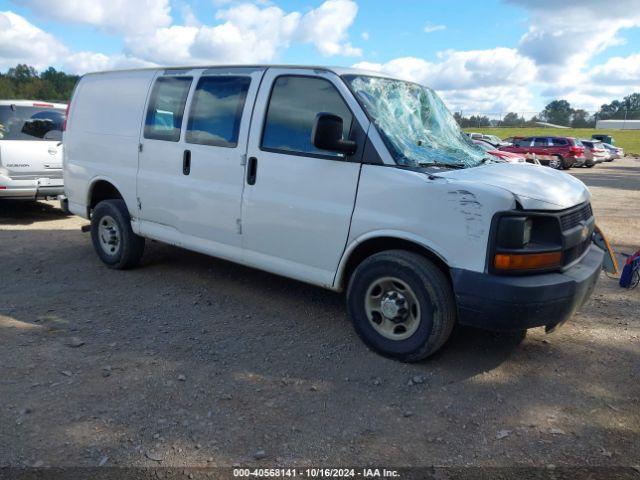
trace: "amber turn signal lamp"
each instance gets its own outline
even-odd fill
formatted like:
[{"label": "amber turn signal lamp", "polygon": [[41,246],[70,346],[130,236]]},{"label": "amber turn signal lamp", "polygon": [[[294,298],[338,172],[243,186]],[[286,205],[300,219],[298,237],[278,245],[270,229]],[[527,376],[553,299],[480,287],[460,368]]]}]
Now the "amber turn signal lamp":
[{"label": "amber turn signal lamp", "polygon": [[535,253],[527,254],[496,254],[494,260],[494,267],[499,270],[507,271],[522,270],[530,270],[546,268],[560,266],[562,259],[562,252],[556,252]]}]

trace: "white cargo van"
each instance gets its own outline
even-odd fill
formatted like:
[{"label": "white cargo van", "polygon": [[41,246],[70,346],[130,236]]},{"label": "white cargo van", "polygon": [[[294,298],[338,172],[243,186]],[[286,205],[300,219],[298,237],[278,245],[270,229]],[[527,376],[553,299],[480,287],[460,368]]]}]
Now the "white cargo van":
[{"label": "white cargo van", "polygon": [[91,237],[98,256],[108,267],[124,269],[137,265],[147,237],[346,293],[348,310],[359,336],[375,350],[409,362],[432,354],[444,344],[456,323],[492,329],[524,329],[541,325],[551,328],[568,319],[593,291],[604,255],[591,241],[594,223],[587,187],[568,174],[527,164],[508,164],[490,158],[465,137],[437,95],[427,87],[358,70],[320,67],[248,66],[232,67],[150,69],[89,74],[80,79],[72,100],[65,138],[64,179],[71,212],[91,220]]},{"label": "white cargo van", "polygon": [[62,132],[67,105],[37,101],[15,100],[0,100],[0,199],[20,199],[33,200],[41,198],[58,196],[64,194],[62,167]]}]

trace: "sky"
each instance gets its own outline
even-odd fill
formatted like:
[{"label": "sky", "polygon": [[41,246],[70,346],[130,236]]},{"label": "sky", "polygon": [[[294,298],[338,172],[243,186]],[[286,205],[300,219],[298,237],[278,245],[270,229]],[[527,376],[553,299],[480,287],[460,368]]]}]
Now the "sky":
[{"label": "sky", "polygon": [[552,99],[567,99],[574,108],[596,110],[603,104],[640,90],[640,0],[303,0],[0,0],[0,72],[23,62],[42,70],[49,66],[71,73],[144,66],[274,63],[356,66],[400,76],[433,87],[444,99],[450,109],[468,115],[475,113],[538,112]]}]

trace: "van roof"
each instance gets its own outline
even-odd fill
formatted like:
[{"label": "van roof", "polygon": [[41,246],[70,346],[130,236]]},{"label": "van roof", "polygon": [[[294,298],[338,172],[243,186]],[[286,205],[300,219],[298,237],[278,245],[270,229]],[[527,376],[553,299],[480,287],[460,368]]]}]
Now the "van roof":
[{"label": "van roof", "polygon": [[399,80],[405,80],[400,77],[377,71],[348,67],[337,67],[310,65],[263,64],[257,64],[239,65],[197,65],[157,67],[138,68],[115,70],[92,72],[86,75],[109,73],[122,72],[170,70],[215,69],[258,69],[281,68],[311,70],[317,70],[334,73],[338,75],[349,75],[349,74],[374,76]]},{"label": "van roof", "polygon": [[62,103],[58,103],[50,102],[39,100],[15,100],[12,99],[8,100],[0,100],[0,106],[14,105],[21,107],[36,107],[47,108],[66,109],[67,105]]}]

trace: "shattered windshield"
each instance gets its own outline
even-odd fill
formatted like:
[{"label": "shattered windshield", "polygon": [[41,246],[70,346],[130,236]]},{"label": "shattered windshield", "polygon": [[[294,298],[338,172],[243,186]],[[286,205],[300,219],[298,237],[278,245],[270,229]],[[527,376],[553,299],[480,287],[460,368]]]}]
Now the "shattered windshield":
[{"label": "shattered windshield", "polygon": [[463,168],[476,166],[484,162],[487,156],[483,150],[473,144],[461,131],[456,121],[433,90],[416,84],[397,80],[360,75],[349,75],[343,77],[359,100],[378,129],[398,164],[406,166],[448,166],[452,168]]}]

